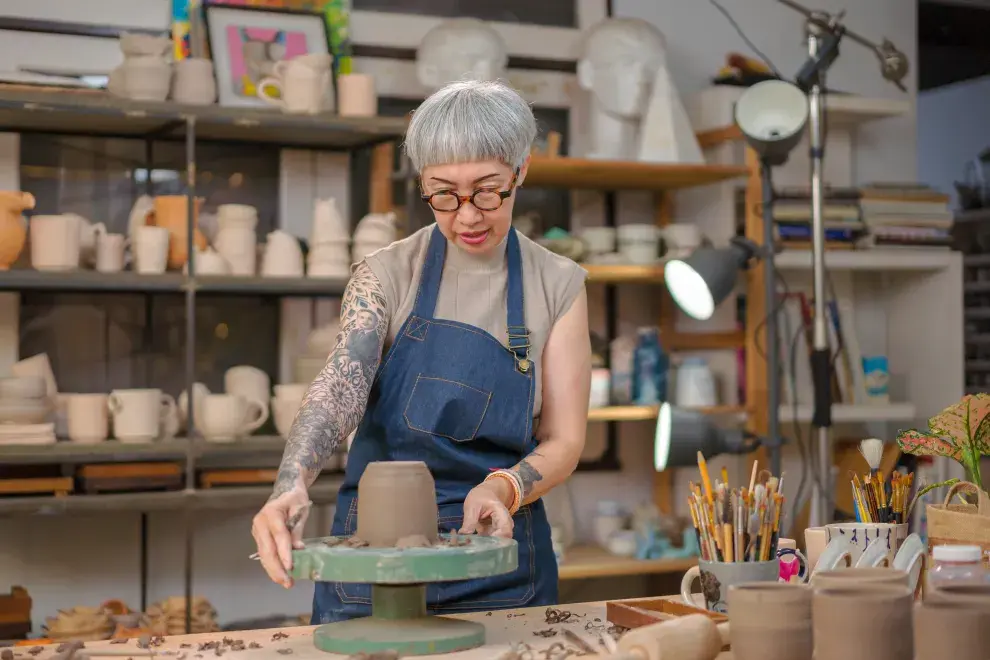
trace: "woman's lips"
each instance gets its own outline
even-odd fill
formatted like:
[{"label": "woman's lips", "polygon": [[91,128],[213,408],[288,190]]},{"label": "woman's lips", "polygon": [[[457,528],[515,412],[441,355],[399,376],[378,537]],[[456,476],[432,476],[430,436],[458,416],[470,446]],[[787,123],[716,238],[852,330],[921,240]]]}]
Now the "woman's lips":
[{"label": "woman's lips", "polygon": [[464,233],[459,234],[459,238],[465,243],[469,245],[478,245],[484,242],[487,238],[489,230],[485,230],[480,232]]}]

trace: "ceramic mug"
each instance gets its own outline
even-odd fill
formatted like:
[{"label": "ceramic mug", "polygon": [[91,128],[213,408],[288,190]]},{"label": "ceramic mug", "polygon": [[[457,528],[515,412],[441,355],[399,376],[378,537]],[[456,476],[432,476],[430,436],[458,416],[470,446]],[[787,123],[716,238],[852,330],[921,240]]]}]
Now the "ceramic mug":
[{"label": "ceramic mug", "polygon": [[[329,66],[325,68],[303,61],[301,57],[293,60],[277,62],[274,68],[275,77],[264,78],[257,85],[257,96],[265,102],[279,107],[286,113],[319,114],[327,109],[329,94],[332,88],[332,72]],[[275,95],[269,90],[275,90]]]},{"label": "ceramic mug", "polygon": [[176,410],[175,399],[158,389],[122,389],[112,391],[108,399],[109,409],[113,416],[114,435],[120,442],[145,443],[153,441],[161,435],[163,426]]},{"label": "ceramic mug", "polygon": [[814,570],[834,570],[843,566],[862,568],[888,566],[910,574],[910,587],[913,591],[918,585],[926,553],[924,545],[917,534],[908,534],[908,524],[876,523],[837,523],[824,526],[827,543]]},{"label": "ceramic mug", "polygon": [[97,238],[96,249],[96,271],[103,273],[115,273],[123,270],[127,261],[126,249],[127,245],[127,238],[122,234],[101,233]]},{"label": "ceramic mug", "polygon": [[795,539],[779,538],[777,556],[780,561],[780,581],[785,582],[791,582],[794,577],[799,582],[807,582],[811,572],[811,565],[805,555],[797,549],[797,545]]},{"label": "ceramic mug", "polygon": [[[745,583],[760,582],[775,582],[779,581],[780,561],[776,559],[763,562],[713,562],[701,560],[698,566],[691,567],[684,575],[681,584],[681,597],[686,604],[724,614],[728,614],[728,591],[731,586]],[[696,601],[692,592],[692,586],[695,579],[699,579],[702,587],[703,602]]]}]

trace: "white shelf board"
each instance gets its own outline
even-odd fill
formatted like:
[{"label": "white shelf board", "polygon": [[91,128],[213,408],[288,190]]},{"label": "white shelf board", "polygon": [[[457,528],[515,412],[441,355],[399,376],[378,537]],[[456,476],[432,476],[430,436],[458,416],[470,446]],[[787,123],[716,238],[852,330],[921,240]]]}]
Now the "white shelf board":
[{"label": "white shelf board", "polygon": [[[916,420],[916,408],[914,404],[908,403],[892,403],[873,405],[843,404],[834,404],[832,408],[832,420],[834,424],[853,423],[882,422],[908,422]],[[802,404],[797,406],[797,422],[808,423],[812,420],[813,406]],[[790,405],[781,405],[779,418],[782,423],[790,423],[795,421],[794,408]]]},{"label": "white shelf board", "polygon": [[[949,267],[955,259],[960,258],[957,253],[947,250],[919,249],[878,249],[863,250],[826,250],[826,267],[832,270],[855,271],[926,271],[939,270]],[[775,266],[781,270],[804,270],[812,268],[812,254],[810,250],[785,250],[775,256]]]},{"label": "white shelf board", "polygon": [[[910,113],[912,108],[911,100],[904,98],[885,98],[833,93],[826,96],[827,120],[831,126],[850,127],[871,121],[901,116]],[[733,106],[747,88],[723,85],[716,85],[688,97],[685,104],[690,119],[695,130],[699,132],[722,128],[733,124]]]}]

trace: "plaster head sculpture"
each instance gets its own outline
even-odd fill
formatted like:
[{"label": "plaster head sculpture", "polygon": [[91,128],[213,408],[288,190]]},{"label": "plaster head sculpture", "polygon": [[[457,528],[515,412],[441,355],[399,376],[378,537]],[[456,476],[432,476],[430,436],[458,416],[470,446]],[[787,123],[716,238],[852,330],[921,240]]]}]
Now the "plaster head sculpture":
[{"label": "plaster head sculpture", "polygon": [[531,107],[515,90],[500,82],[463,80],[446,85],[426,99],[413,114],[406,133],[405,150],[420,178],[421,197],[431,208],[439,229],[451,243],[470,253],[484,254],[502,243],[510,228],[517,188],[524,182],[530,160],[531,147],[538,131]]},{"label": "plaster head sculpture", "polygon": [[582,56],[578,64],[578,82],[583,89],[590,91],[601,110],[622,119],[639,119],[645,112],[654,80],[658,71],[665,63],[665,42],[662,34],[649,22],[634,18],[608,18],[592,27],[585,38]]},{"label": "plaster head sculpture", "polygon": [[423,38],[417,51],[417,74],[420,82],[428,88],[437,89],[450,82],[464,79],[483,80],[495,80],[503,77],[508,60],[507,47],[498,32],[485,22],[474,18],[459,18],[445,21],[430,30]]}]

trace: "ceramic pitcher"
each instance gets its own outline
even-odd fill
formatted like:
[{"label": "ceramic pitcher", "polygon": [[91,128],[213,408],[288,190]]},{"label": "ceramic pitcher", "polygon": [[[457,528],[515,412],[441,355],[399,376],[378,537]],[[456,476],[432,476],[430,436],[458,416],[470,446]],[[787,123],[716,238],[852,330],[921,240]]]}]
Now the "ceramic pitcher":
[{"label": "ceramic pitcher", "polygon": [[35,198],[29,193],[17,191],[0,191],[0,271],[8,269],[18,258],[25,244],[27,233],[21,214],[25,210],[33,209],[35,205]]}]

